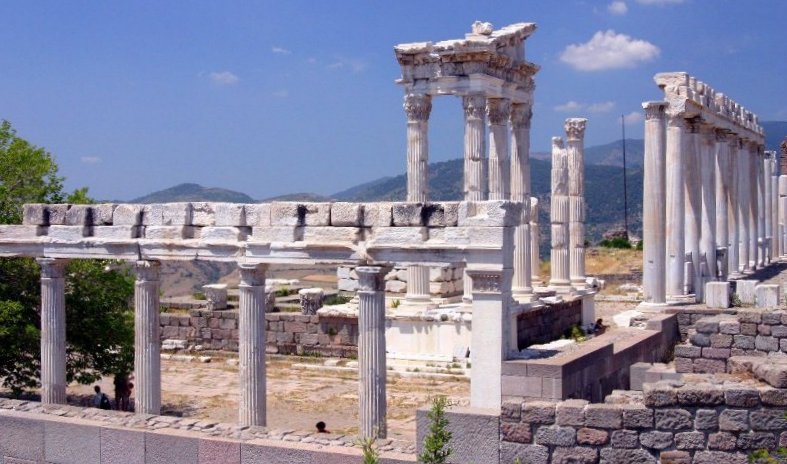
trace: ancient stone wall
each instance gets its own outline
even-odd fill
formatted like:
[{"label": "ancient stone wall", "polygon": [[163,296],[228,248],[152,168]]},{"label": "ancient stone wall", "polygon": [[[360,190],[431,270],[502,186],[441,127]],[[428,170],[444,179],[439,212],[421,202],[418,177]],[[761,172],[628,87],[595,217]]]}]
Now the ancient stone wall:
[{"label": "ancient stone wall", "polygon": [[533,344],[544,343],[558,339],[565,334],[567,330],[576,325],[581,325],[582,319],[582,299],[578,298],[572,301],[567,301],[559,304],[542,306],[518,315],[517,320],[518,343],[520,350]]}]

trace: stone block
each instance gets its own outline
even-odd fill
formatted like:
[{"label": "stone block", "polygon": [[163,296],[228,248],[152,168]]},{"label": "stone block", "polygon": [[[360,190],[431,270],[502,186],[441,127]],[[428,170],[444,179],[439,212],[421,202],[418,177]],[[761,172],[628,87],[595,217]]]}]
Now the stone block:
[{"label": "stone block", "polygon": [[266,227],[271,225],[271,203],[259,203],[257,204],[248,204],[244,205],[244,209],[246,226],[257,227]]},{"label": "stone block", "polygon": [[240,464],[241,460],[241,449],[240,442],[231,440],[213,439],[200,439],[198,450],[198,464]]},{"label": "stone block", "polygon": [[180,431],[161,430],[154,432],[145,432],[145,464],[191,464],[198,462],[199,448],[199,438],[192,433],[182,432]]},{"label": "stone block", "polygon": [[611,434],[611,443],[614,448],[639,448],[638,432],[631,430],[614,430]]},{"label": "stone block", "polygon": [[413,202],[397,202],[392,204],[392,211],[393,225],[399,227],[412,227],[423,226],[427,225],[422,220],[422,212],[424,205],[423,203]]},{"label": "stone block", "polygon": [[100,427],[76,423],[72,420],[65,422],[60,422],[45,420],[44,424],[45,444],[45,461],[66,464],[80,464],[86,462],[101,462],[100,441]]},{"label": "stone block", "polygon": [[724,391],[720,386],[707,383],[691,383],[677,390],[677,397],[679,405],[694,406],[714,406],[724,404]]},{"label": "stone block", "polygon": [[144,238],[152,240],[176,240],[174,241],[193,238],[195,233],[193,226],[176,226],[168,225],[164,226],[152,225],[144,226]]},{"label": "stone block", "polygon": [[641,405],[623,405],[621,409],[623,414],[623,427],[630,429],[644,429],[653,427],[654,421],[654,415],[653,410]]},{"label": "stone block", "polygon": [[752,430],[759,431],[780,431],[787,430],[787,419],[785,419],[785,411],[782,409],[768,409],[766,408],[749,412],[749,423]]},{"label": "stone block", "polygon": [[203,227],[206,226],[214,226],[216,222],[215,217],[215,204],[210,202],[191,202],[191,225]]},{"label": "stone block", "polygon": [[693,373],[722,373],[726,372],[726,361],[719,359],[712,359],[698,358],[693,361]]},{"label": "stone block", "polygon": [[734,348],[748,350],[753,350],[755,347],[755,336],[745,335],[733,335],[733,343],[732,347]]},{"label": "stone block", "polygon": [[71,205],[65,204],[51,204],[46,206],[49,225],[66,225],[66,218],[67,212]]},{"label": "stone block", "polygon": [[381,202],[379,203],[364,203],[363,208],[363,220],[362,225],[365,227],[389,227],[393,225],[392,210],[392,203],[388,202]]},{"label": "stone block", "polygon": [[695,432],[688,432],[676,433],[674,439],[676,448],[680,450],[698,450],[705,449],[706,445],[705,438],[705,434],[702,432],[693,431]]},{"label": "stone block", "polygon": [[504,441],[522,443],[530,443],[532,439],[531,428],[529,424],[525,423],[514,423],[504,422],[500,424],[501,430],[501,436]]},{"label": "stone block", "polygon": [[773,310],[771,311],[766,311],[762,313],[761,318],[763,324],[773,325],[777,325],[782,324],[782,319],[787,312],[783,310]]},{"label": "stone block", "polygon": [[[481,409],[458,407],[454,407],[445,413],[449,422],[448,429],[452,434],[450,445],[453,450],[451,460],[457,462],[498,462],[500,449],[500,436],[499,413]],[[419,408],[416,413],[416,441],[417,453],[422,453],[423,440],[429,429],[428,408]]]},{"label": "stone block", "polygon": [[[530,445],[507,442],[501,442],[499,457],[492,461],[483,461],[486,462],[514,463],[517,459],[523,464],[548,464],[550,456],[549,448],[539,445]],[[463,461],[454,461],[458,463]],[[467,461],[470,462],[477,462],[475,461]]]},{"label": "stone block", "polygon": [[389,227],[385,228],[374,228],[371,242],[377,245],[388,245],[404,247],[423,243],[428,238],[427,229],[423,227]]},{"label": "stone block", "polygon": [[330,226],[330,219],[331,203],[293,202],[275,202],[271,204],[271,225],[276,226]]},{"label": "stone block", "polygon": [[362,229],[355,227],[321,227],[303,227],[303,241],[312,243],[323,244],[331,244],[331,243],[348,245],[363,240]]},{"label": "stone block", "polygon": [[760,394],[758,390],[752,387],[748,387],[744,385],[732,386],[733,385],[724,387],[725,403],[729,406],[735,407],[750,408],[757,407],[760,403]]},{"label": "stone block", "polygon": [[712,450],[733,451],[735,450],[737,445],[736,443],[737,439],[735,435],[731,433],[725,432],[719,432],[717,433],[713,433],[708,436],[708,448]]},{"label": "stone block", "polygon": [[45,226],[49,224],[47,205],[43,204],[23,204],[23,225],[30,225]]},{"label": "stone block", "polygon": [[84,238],[90,236],[90,228],[82,226],[58,225],[51,225],[48,229],[47,235],[54,240],[79,242]]},{"label": "stone block", "polygon": [[337,202],[331,204],[331,213],[330,217],[332,226],[347,227],[361,227],[363,220],[363,204],[359,203]]},{"label": "stone block", "polygon": [[124,428],[102,427],[100,432],[101,448],[101,464],[145,464],[145,431]]},{"label": "stone block", "polygon": [[775,437],[772,433],[766,432],[750,432],[746,433],[742,433],[738,435],[737,446],[739,449],[746,450],[754,450],[766,448],[767,449],[775,449],[777,441]]},{"label": "stone block", "polygon": [[72,205],[66,212],[65,225],[76,226],[88,226],[92,225],[92,217],[93,213],[91,205]]},{"label": "stone block", "polygon": [[778,284],[761,284],[756,286],[755,290],[756,294],[755,301],[756,299],[756,307],[761,308],[775,308],[779,306],[780,288]]},{"label": "stone block", "polygon": [[47,232],[48,227],[31,225],[4,225],[0,229],[0,238],[7,239],[30,239],[42,235]]},{"label": "stone block", "polygon": [[710,336],[711,348],[724,348],[729,349],[732,345],[733,337],[732,335],[717,333],[719,334],[713,334]]},{"label": "stone block", "polygon": [[666,382],[660,382],[653,384],[644,384],[643,391],[644,404],[649,407],[660,407],[669,406],[677,404],[677,393],[674,387],[670,384]]},{"label": "stone block", "polygon": [[780,350],[779,345],[779,341],[777,338],[769,336],[757,335],[755,338],[755,349],[762,351],[774,352]]},{"label": "stone block", "polygon": [[26,459],[35,462],[44,462],[44,426],[43,421],[30,419],[21,417],[10,416],[3,413],[0,418],[0,456],[7,457],[12,457],[20,459]]},{"label": "stone block", "polygon": [[733,335],[740,334],[740,322],[736,320],[723,320],[725,319],[719,321],[719,333],[724,334]]},{"label": "stone block", "polygon": [[590,464],[598,462],[598,452],[596,449],[585,447],[571,447],[569,448],[555,448],[552,454],[552,464]]},{"label": "stone block", "polygon": [[757,323],[751,323],[741,322],[740,327],[740,332],[742,335],[753,336],[757,335]]},{"label": "stone block", "polygon": [[534,440],[536,444],[551,446],[560,446],[567,447],[576,445],[576,430],[572,427],[550,426],[542,426],[537,429]]},{"label": "stone block", "polygon": [[721,308],[725,309],[730,307],[730,282],[708,282],[705,286],[705,301],[708,308]]},{"label": "stone block", "polygon": [[142,206],[134,204],[118,204],[113,211],[112,224],[116,226],[125,225],[136,226],[142,224],[142,217],[143,211]]},{"label": "stone block", "polygon": [[783,338],[787,338],[787,325],[774,325],[769,327],[771,327],[771,335],[775,337]]},{"label": "stone block", "polygon": [[770,406],[787,406],[787,389],[777,388],[766,388],[760,388],[760,395],[763,405]]},{"label": "stone block", "polygon": [[718,348],[706,347],[702,349],[702,357],[708,359],[714,359],[725,360],[730,357],[731,352],[729,348]]},{"label": "stone block", "polygon": [[609,433],[605,430],[582,427],[577,430],[577,443],[581,445],[589,445],[598,446],[607,444],[609,441]]},{"label": "stone block", "polygon": [[693,373],[693,359],[689,358],[685,358],[675,357],[675,368],[677,373]]},{"label": "stone block", "polygon": [[697,346],[689,345],[677,345],[674,349],[674,353],[676,357],[697,358],[702,357],[702,348]]},{"label": "stone block", "polygon": [[693,464],[748,464],[748,459],[745,454],[737,453],[730,453],[719,451],[699,451],[695,453]]},{"label": "stone block", "polygon": [[660,464],[691,464],[692,460],[691,454],[684,451],[673,450],[671,451],[665,451],[660,454]]},{"label": "stone block", "polygon": [[608,464],[657,464],[657,459],[646,450],[638,449],[626,449],[604,448],[600,450],[601,462]]},{"label": "stone block", "polygon": [[103,203],[101,204],[97,204],[91,205],[92,209],[92,221],[90,225],[97,226],[104,226],[113,224],[113,218],[114,210],[117,205],[108,203]]},{"label": "stone block", "polygon": [[269,226],[267,227],[253,227],[251,240],[257,242],[289,242],[302,241],[303,235],[303,227],[289,226]]},{"label": "stone block", "polygon": [[233,203],[214,203],[214,220],[215,226],[222,227],[244,227],[251,225],[247,224],[246,217],[245,207],[243,204]]},{"label": "stone block", "polygon": [[501,418],[505,421],[519,422],[521,417],[522,402],[518,401],[504,401],[501,407]]},{"label": "stone block", "polygon": [[407,283],[402,281],[394,280],[386,281],[385,287],[385,291],[391,293],[405,293],[407,288]]},{"label": "stone block", "polygon": [[622,428],[622,411],[617,405],[607,404],[589,404],[585,409],[585,424],[589,427],[613,429]]},{"label": "stone block", "polygon": [[723,431],[738,432],[749,430],[748,415],[748,410],[726,409],[719,414],[719,429]]},{"label": "stone block", "polygon": [[459,203],[458,214],[458,226],[503,227],[510,227],[519,225],[521,218],[521,204],[497,200],[477,202],[463,202]]},{"label": "stone block", "polygon": [[742,304],[751,305],[755,305],[755,288],[759,282],[756,280],[736,280],[736,292]]},{"label": "stone block", "polygon": [[588,402],[584,400],[571,399],[563,401],[557,403],[556,410],[556,424],[563,426],[584,426],[585,422],[584,409]]},{"label": "stone block", "polygon": [[682,409],[659,409],[654,412],[655,420],[655,427],[660,430],[673,432],[691,429],[693,426],[693,420],[692,415],[689,411]]},{"label": "stone block", "polygon": [[738,311],[737,316],[738,320],[742,323],[760,324],[762,321],[762,315],[763,311],[760,309],[743,309]]},{"label": "stone block", "polygon": [[692,345],[702,347],[710,347],[710,335],[705,333],[691,333],[689,336],[689,340]]},{"label": "stone block", "polygon": [[534,402],[526,402],[522,404],[521,421],[533,424],[555,424],[555,418],[556,404],[552,402],[532,401]]},{"label": "stone block", "polygon": [[200,235],[200,240],[208,242],[232,242],[245,241],[250,234],[251,230],[247,227],[217,226],[207,226],[201,228]]},{"label": "stone block", "polygon": [[673,446],[673,435],[671,432],[652,431],[640,433],[639,440],[643,447],[660,450],[669,448]]},{"label": "stone block", "polygon": [[94,238],[107,240],[127,240],[139,238],[140,234],[140,226],[124,225],[108,225],[104,226],[93,226],[92,233]]}]

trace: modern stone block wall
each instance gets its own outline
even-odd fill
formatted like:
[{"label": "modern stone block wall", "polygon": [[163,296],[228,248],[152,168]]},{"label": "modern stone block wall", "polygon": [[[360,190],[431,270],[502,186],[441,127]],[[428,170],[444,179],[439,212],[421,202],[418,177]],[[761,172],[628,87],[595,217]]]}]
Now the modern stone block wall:
[{"label": "modern stone block wall", "polygon": [[718,373],[730,371],[730,357],[743,356],[764,357],[771,353],[783,352],[787,354],[787,312],[782,310],[743,309],[732,315],[722,315],[700,318],[690,330],[687,342],[675,347],[675,363],[677,372],[688,373]]},{"label": "modern stone block wall", "polygon": [[[464,267],[451,266],[433,267],[429,269],[429,290],[431,295],[446,297],[461,294],[463,290],[463,281]],[[404,296],[407,290],[408,271],[406,267],[394,267],[385,277],[385,293],[401,294]],[[347,266],[341,266],[336,269],[338,280],[337,286],[338,290],[343,291],[353,292],[358,290],[358,277],[353,267]]]},{"label": "modern stone block wall", "polygon": [[[266,317],[267,353],[292,354],[318,354],[322,356],[343,357],[357,357],[358,322],[356,317],[305,315],[294,313],[268,313]],[[229,351],[238,351],[238,312],[233,310],[224,311],[192,310],[186,315],[161,313],[161,340],[172,339],[186,340],[191,345],[200,345],[203,349]]]},{"label": "modern stone block wall", "polygon": [[565,301],[559,304],[542,306],[518,315],[517,320],[518,344],[520,350],[533,344],[544,343],[558,339],[571,327],[582,323],[582,299],[578,298],[571,301]]}]

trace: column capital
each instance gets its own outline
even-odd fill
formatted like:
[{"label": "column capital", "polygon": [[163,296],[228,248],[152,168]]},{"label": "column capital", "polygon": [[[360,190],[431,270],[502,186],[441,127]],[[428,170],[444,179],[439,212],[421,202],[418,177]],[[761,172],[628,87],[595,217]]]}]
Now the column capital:
[{"label": "column capital", "polygon": [[376,292],[383,291],[385,287],[384,277],[390,268],[385,266],[358,266],[355,270],[359,277],[359,292]]},{"label": "column capital", "polygon": [[240,275],[240,286],[246,287],[263,286],[265,285],[265,272],[267,269],[267,264],[238,263],[238,267]]},{"label": "column capital", "polygon": [[486,96],[478,94],[463,96],[462,99],[462,103],[466,119],[484,119],[486,114]]},{"label": "column capital", "polygon": [[425,94],[415,94],[409,93],[405,95],[403,107],[406,113],[409,122],[424,122],[428,121],[432,107],[431,99],[431,95]]},{"label": "column capital", "polygon": [[495,98],[487,98],[486,110],[490,125],[506,125],[509,119],[511,112],[511,103],[509,99]]},{"label": "column capital", "polygon": [[586,118],[569,118],[565,120],[564,130],[565,129],[568,141],[579,141],[583,140],[586,126],[587,120]]},{"label": "column capital", "polygon": [[642,107],[645,113],[645,120],[658,119],[663,119],[665,115],[665,111],[668,106],[668,102],[662,101],[648,101],[642,103]]},{"label": "column capital", "polygon": [[160,261],[138,260],[133,265],[136,275],[136,279],[138,282],[155,281],[160,280]]},{"label": "column capital", "polygon": [[474,294],[476,293],[497,294],[504,291],[505,281],[507,274],[504,270],[487,270],[467,269],[466,272],[471,279],[472,283],[472,290]]},{"label": "column capital", "polygon": [[65,267],[69,260],[68,259],[54,258],[37,258],[36,261],[39,265],[41,269],[41,278],[63,278],[65,274]]},{"label": "column capital", "polygon": [[532,116],[532,107],[530,104],[518,103],[511,103],[511,113],[510,118],[512,126],[530,128]]}]

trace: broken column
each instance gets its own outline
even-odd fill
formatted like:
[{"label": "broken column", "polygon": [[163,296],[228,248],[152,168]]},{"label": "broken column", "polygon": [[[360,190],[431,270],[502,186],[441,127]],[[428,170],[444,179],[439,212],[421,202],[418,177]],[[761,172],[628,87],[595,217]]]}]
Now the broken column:
[{"label": "broken column", "polygon": [[317,311],[321,308],[324,296],[324,290],[321,288],[305,288],[298,291],[301,310],[302,315],[316,315]]},{"label": "broken column", "polygon": [[[432,106],[430,95],[408,93],[405,97],[404,109],[407,116],[407,137],[408,141],[407,152],[407,202],[427,202],[428,182],[428,121]],[[408,267],[407,293],[405,298],[407,304],[427,304],[431,301],[429,290],[429,271],[428,267],[412,265]]]},{"label": "broken column", "polygon": [[207,285],[203,285],[203,294],[208,303],[208,310],[222,310],[227,308],[227,284],[209,284]]},{"label": "broken column", "polygon": [[644,302],[650,304],[666,304],[665,268],[666,260],[666,242],[665,238],[666,226],[666,185],[665,172],[666,158],[665,135],[665,114],[666,102],[655,101],[642,103],[645,115],[644,190],[643,213],[643,282]]},{"label": "broken column", "polygon": [[36,259],[41,269],[41,394],[41,402],[45,404],[66,404],[66,325],[65,302],[65,282],[64,273],[67,259],[40,258]]},{"label": "broken column", "polygon": [[569,246],[569,211],[567,154],[564,145],[563,139],[559,137],[552,137],[552,157],[551,186],[552,190],[550,214],[551,222],[551,277],[549,286],[559,293],[567,293],[571,291]]},{"label": "broken column", "polygon": [[530,122],[532,114],[529,105],[521,104],[512,104],[511,111],[511,146],[512,150],[511,159],[511,200],[523,204],[521,224],[517,228],[515,234],[514,263],[514,277],[512,289],[515,298],[529,298],[533,292],[532,276],[531,239],[530,196],[531,190],[529,152]]},{"label": "broken column", "polygon": [[149,261],[141,260],[136,262],[134,268],[136,275],[134,300],[135,306],[135,348],[134,369],[136,380],[136,396],[135,410],[136,414],[152,414],[156,415],[160,414],[161,403],[160,330],[159,316],[160,312],[160,263],[156,261]]},{"label": "broken column", "polygon": [[387,437],[386,406],[386,359],[384,278],[388,269],[380,266],[362,266],[355,268],[360,280],[359,285],[358,346],[360,417],[360,435],[364,438],[383,438]]},{"label": "broken column", "polygon": [[565,128],[567,139],[566,147],[568,170],[569,222],[569,233],[570,277],[571,284],[575,287],[585,287],[585,227],[584,223],[585,217],[584,176],[584,136],[587,119],[581,118],[570,118],[565,121]]},{"label": "broken column", "polygon": [[266,426],[266,369],[265,362],[266,340],[266,295],[265,276],[266,266],[261,264],[249,264],[243,263],[238,265],[240,274],[239,293],[239,309],[238,313],[240,389],[239,422],[241,426]]},{"label": "broken column", "polygon": [[682,115],[669,115],[667,119],[666,140],[666,238],[667,251],[666,256],[666,291],[668,296],[679,296],[683,294],[685,289],[685,232],[684,175],[687,165],[685,145],[686,122]]}]

